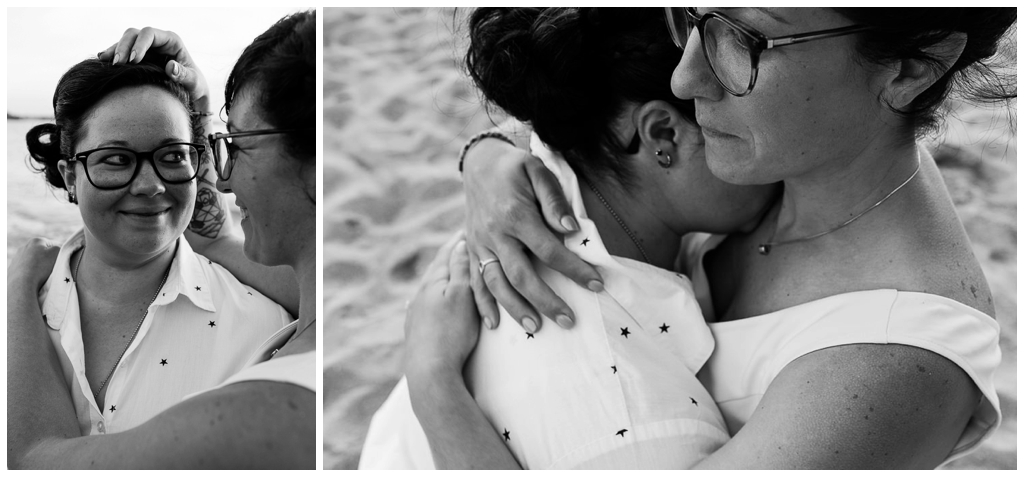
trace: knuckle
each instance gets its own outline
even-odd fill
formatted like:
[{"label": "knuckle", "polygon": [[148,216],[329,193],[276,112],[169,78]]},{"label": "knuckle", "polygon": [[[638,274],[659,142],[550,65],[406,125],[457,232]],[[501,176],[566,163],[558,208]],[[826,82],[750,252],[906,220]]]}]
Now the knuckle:
[{"label": "knuckle", "polygon": [[123,34],[123,36],[131,36],[136,35],[138,34],[140,30],[136,28],[127,28]]},{"label": "knuckle", "polygon": [[508,270],[506,272],[510,283],[518,290],[522,290],[527,287],[530,282],[530,273],[525,267],[517,266],[513,266]]}]

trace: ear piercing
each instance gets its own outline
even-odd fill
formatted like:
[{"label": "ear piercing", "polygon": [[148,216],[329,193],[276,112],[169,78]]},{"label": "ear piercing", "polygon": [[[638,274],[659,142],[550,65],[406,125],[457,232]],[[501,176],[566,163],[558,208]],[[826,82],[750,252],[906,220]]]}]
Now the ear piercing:
[{"label": "ear piercing", "polygon": [[76,204],[78,203],[75,195],[72,191],[68,191],[68,199],[70,203]]},{"label": "ear piercing", "polygon": [[[672,159],[670,155],[664,152],[660,149],[655,150],[655,155],[659,157],[658,161],[659,165],[663,168],[669,168],[672,163]],[[664,160],[661,159],[661,156],[664,156]]]}]

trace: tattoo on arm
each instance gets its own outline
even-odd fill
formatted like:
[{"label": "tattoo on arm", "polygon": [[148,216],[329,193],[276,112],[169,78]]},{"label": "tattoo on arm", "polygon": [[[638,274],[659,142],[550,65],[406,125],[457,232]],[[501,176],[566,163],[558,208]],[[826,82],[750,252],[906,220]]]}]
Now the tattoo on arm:
[{"label": "tattoo on arm", "polygon": [[195,234],[212,239],[218,237],[227,217],[226,210],[222,207],[220,194],[215,189],[216,185],[209,179],[211,163],[204,160],[203,168],[198,176],[198,188],[194,213],[188,228]]},{"label": "tattoo on arm", "polygon": [[226,215],[221,206],[218,194],[209,188],[204,187],[200,187],[197,194],[196,205],[192,220],[189,226],[191,231],[201,236],[209,238],[216,238],[219,234],[222,227],[226,219]]}]

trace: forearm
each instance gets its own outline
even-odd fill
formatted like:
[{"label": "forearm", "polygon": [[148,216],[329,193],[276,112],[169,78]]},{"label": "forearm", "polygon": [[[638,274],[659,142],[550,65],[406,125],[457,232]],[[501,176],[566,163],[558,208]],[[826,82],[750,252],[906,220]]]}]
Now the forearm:
[{"label": "forearm", "polygon": [[[252,261],[245,256],[243,248],[245,239],[231,235],[222,237],[207,244],[202,251],[196,250],[200,254],[221,265],[235,276],[238,280],[255,289],[283,307],[294,317],[298,317],[300,297],[298,281],[292,268],[285,266],[268,267]],[[189,237],[189,243],[194,244],[193,240]]]},{"label": "forearm", "polygon": [[449,373],[444,377],[438,375],[418,377],[413,373],[408,378],[414,411],[427,437],[437,469],[521,469],[520,465],[513,457],[468,391],[459,373]]},{"label": "forearm", "polygon": [[8,467],[15,468],[22,467],[38,447],[59,438],[75,437],[80,435],[73,403],[63,378],[59,361],[51,343],[38,302],[37,291],[24,280],[8,276],[7,354],[8,384],[7,405],[8,427]]}]

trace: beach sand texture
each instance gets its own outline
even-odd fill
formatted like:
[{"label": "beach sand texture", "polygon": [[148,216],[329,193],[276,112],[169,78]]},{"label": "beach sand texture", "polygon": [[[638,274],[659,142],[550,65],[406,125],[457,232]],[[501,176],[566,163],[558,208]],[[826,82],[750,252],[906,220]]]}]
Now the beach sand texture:
[{"label": "beach sand texture", "polygon": [[[438,247],[462,224],[464,200],[456,167],[457,152],[469,136],[489,126],[472,87],[455,64],[462,50],[452,43],[452,11],[413,9],[371,9],[343,10],[327,8],[324,17],[325,100],[324,389],[325,468],[355,469],[370,417],[399,378],[405,302],[413,297],[420,275]],[[1003,426],[982,449],[950,466],[954,468],[1016,468],[1016,137],[1006,132],[1005,112],[964,108],[959,111],[965,123],[954,121],[933,149],[992,288],[1002,333],[1003,364],[998,371],[998,390],[1004,415]]]}]

